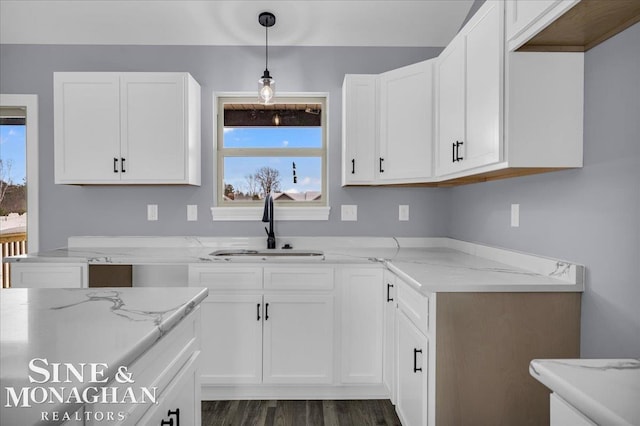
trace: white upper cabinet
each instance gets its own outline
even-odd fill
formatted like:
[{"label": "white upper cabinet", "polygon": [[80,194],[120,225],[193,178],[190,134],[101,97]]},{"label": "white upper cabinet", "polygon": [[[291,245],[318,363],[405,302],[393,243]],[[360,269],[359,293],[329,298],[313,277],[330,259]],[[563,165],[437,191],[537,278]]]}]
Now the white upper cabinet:
[{"label": "white upper cabinet", "polygon": [[443,175],[500,161],[501,147],[501,123],[503,68],[503,50],[502,7],[500,2],[488,2],[476,14],[443,52],[438,61],[438,94],[439,98],[437,152],[437,175]]},{"label": "white upper cabinet", "polygon": [[343,84],[343,98],[342,155],[343,159],[342,176],[342,185],[369,184],[374,181],[374,172],[377,138],[377,120],[376,87],[377,75],[346,75]]},{"label": "white upper cabinet", "polygon": [[200,184],[200,87],[188,73],[54,73],[55,171],[56,184]]},{"label": "white upper cabinet", "polygon": [[433,84],[434,74],[433,67],[435,60],[429,60],[377,75],[346,75],[343,84],[343,152],[342,185],[366,185],[421,182],[432,177],[433,112],[434,106]]},{"label": "white upper cabinet", "polygon": [[433,65],[436,60],[429,60],[384,73],[379,76],[380,110],[378,167],[376,171],[378,180],[393,183],[402,183],[416,179],[421,180],[430,178],[432,174],[433,107]]}]

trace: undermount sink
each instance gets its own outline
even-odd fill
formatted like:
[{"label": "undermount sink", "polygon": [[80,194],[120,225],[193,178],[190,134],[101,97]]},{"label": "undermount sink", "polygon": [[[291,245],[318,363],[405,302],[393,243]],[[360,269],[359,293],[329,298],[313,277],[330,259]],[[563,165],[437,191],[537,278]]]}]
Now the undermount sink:
[{"label": "undermount sink", "polygon": [[322,251],[305,250],[285,249],[267,249],[261,250],[239,249],[232,249],[230,250],[218,250],[210,253],[211,256],[222,257],[248,256],[261,257],[310,257],[325,256]]}]

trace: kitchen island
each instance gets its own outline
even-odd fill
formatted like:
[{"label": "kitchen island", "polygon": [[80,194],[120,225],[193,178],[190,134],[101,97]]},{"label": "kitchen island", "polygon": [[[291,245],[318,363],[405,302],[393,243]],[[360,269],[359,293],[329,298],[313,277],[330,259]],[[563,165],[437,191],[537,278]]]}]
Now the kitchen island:
[{"label": "kitchen island", "polygon": [[184,426],[200,424],[200,386],[197,380],[200,349],[200,303],[208,296],[207,288],[103,288],[97,289],[1,289],[0,370],[2,401],[0,423],[4,425],[61,424],[142,424],[173,416],[176,408]]}]

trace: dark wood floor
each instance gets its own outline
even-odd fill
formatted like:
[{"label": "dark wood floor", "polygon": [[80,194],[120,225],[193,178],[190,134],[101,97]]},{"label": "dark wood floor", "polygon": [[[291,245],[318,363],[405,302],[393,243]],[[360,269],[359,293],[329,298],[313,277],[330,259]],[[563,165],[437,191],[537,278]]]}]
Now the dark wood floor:
[{"label": "dark wood floor", "polygon": [[359,426],[377,425],[401,426],[393,406],[389,400],[353,400],[345,401],[341,400],[333,401],[309,400],[305,401],[291,400],[265,401],[202,401],[202,426],[224,426],[228,425],[257,426]]}]

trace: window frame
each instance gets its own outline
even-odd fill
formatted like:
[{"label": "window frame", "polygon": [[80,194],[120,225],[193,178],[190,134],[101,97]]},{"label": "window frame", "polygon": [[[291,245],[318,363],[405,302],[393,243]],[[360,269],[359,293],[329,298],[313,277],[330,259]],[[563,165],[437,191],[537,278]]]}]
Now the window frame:
[{"label": "window frame", "polygon": [[322,199],[317,201],[298,201],[278,200],[275,204],[275,212],[277,220],[328,220],[330,209],[328,189],[329,171],[329,119],[329,93],[323,92],[283,93],[278,95],[273,103],[278,104],[307,103],[321,104],[323,112],[321,117],[322,133],[322,146],[318,148],[223,148],[224,128],[223,104],[228,103],[245,103],[258,104],[256,95],[251,92],[222,92],[214,94],[214,121],[213,168],[214,182],[213,195],[214,205],[211,210],[213,220],[235,221],[240,220],[258,220],[262,218],[263,205],[262,201],[241,201],[225,202],[223,198],[225,192],[221,185],[224,180],[224,157],[305,157],[320,157],[322,178],[321,189]]}]

